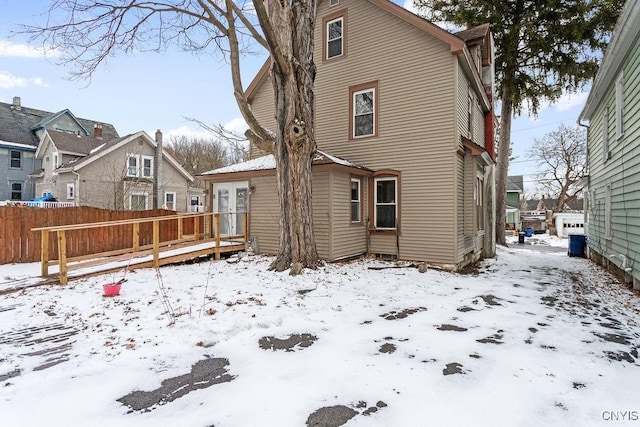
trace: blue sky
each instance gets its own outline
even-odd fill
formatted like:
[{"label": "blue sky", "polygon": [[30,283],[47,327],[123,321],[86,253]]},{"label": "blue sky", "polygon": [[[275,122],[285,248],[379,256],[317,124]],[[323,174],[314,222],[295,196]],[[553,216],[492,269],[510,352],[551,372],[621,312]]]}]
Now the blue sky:
[{"label": "blue sky", "polygon": [[[69,81],[69,68],[59,65],[56,57],[45,58],[24,36],[10,37],[10,32],[18,30],[20,24],[43,25],[50,0],[0,0],[0,102],[11,102],[14,96],[20,96],[23,106],[52,111],[59,111],[67,108],[80,117],[105,121],[114,124],[121,135],[144,130],[151,134],[160,128],[166,135],[195,133],[199,127],[187,118],[195,118],[207,124],[226,124],[233,128],[241,127],[243,123],[232,95],[229,67],[219,55],[196,55],[176,50],[161,54],[154,53],[120,54],[111,58],[97,70],[91,81]],[[510,175],[525,175],[525,187],[534,186],[535,163],[530,161],[527,154],[534,140],[555,129],[562,123],[574,126],[586,98],[586,92],[566,98],[555,104],[544,107],[536,119],[525,115],[514,120],[512,128],[513,154],[516,158],[510,165]],[[244,85],[247,86],[265,59],[265,54],[246,58],[242,63]],[[399,4],[409,8],[413,0],[393,0]]]}]

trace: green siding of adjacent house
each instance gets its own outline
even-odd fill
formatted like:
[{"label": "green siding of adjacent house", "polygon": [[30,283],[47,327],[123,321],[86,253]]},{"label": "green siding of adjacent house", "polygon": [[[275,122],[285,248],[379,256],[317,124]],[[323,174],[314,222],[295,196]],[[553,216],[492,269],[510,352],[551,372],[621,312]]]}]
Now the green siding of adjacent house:
[{"label": "green siding of adjacent house", "polygon": [[[623,121],[624,132],[622,136],[616,135],[615,112],[616,105],[615,94],[615,80],[610,86],[602,99],[589,123],[588,141],[589,151],[588,160],[590,171],[588,221],[588,243],[590,248],[621,268],[631,266],[633,278],[640,279],[640,43],[636,40],[635,46],[629,53],[622,66],[624,94]],[[605,211],[607,186],[610,186],[611,198],[611,235],[606,237],[605,220],[607,216]],[[605,111],[609,107],[608,134],[609,159],[603,153],[603,138]]]}]

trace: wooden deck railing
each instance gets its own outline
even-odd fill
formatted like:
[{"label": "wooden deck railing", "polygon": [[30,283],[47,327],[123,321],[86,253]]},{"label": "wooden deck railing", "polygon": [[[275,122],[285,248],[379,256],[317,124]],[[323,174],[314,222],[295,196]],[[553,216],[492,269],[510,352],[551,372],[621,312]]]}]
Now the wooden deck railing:
[{"label": "wooden deck railing", "polygon": [[[244,212],[216,213],[191,213],[153,217],[68,225],[33,228],[32,231],[41,231],[41,277],[49,276],[49,266],[57,262],[59,269],[59,282],[65,285],[68,281],[68,262],[78,262],[73,268],[80,268],[96,264],[95,260],[130,253],[132,257],[153,254],[153,266],[157,268],[160,264],[160,251],[179,245],[187,246],[191,244],[209,241],[215,242],[213,253],[218,260],[221,252],[225,252],[225,248],[221,246],[221,242],[242,240],[242,244],[246,245],[248,238],[248,213]],[[67,259],[67,231],[119,227],[132,226],[132,247],[105,252],[95,253]],[[241,215],[242,219],[244,232],[239,235],[220,236],[220,217],[225,215]],[[160,242],[160,224],[164,221],[178,221],[176,240]],[[152,245],[140,246],[140,224],[152,223]],[[56,233],[57,245],[58,250],[57,259],[51,257],[49,250],[49,239],[51,233]],[[193,235],[183,235],[184,221],[193,219]],[[189,258],[188,252],[184,257],[172,257],[173,262]],[[201,221],[204,225],[204,229],[200,231]],[[234,245],[229,250],[238,250]]]}]

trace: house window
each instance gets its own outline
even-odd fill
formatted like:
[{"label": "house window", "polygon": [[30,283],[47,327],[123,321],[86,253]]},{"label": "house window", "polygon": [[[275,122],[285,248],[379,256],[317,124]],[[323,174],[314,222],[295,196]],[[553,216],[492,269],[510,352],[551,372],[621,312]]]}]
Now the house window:
[{"label": "house window", "polygon": [[603,138],[602,150],[603,162],[606,162],[610,158],[609,145],[609,107],[607,106],[604,111],[603,116],[602,130]]},{"label": "house window", "polygon": [[176,193],[174,192],[165,192],[164,203],[164,208],[170,210],[176,210],[175,207]]},{"label": "house window", "polygon": [[145,193],[134,193],[130,195],[130,210],[148,210],[148,203],[147,205],[148,198]]},{"label": "house window", "polygon": [[22,198],[23,184],[19,182],[12,182],[11,185],[11,200],[22,200]]},{"label": "house window", "polygon": [[468,106],[467,129],[468,133],[467,135],[470,140],[473,140],[473,131],[474,109],[474,97],[470,87],[468,93]]},{"label": "house window", "polygon": [[343,56],[346,52],[346,46],[345,42],[346,38],[346,10],[342,10],[331,14],[323,18],[323,59],[326,60]]},{"label": "house window", "polygon": [[142,156],[142,176],[148,178],[153,176],[153,157],[149,156]]},{"label": "house window", "polygon": [[21,168],[21,161],[22,159],[21,152],[17,150],[10,150],[10,168],[19,169]]},{"label": "house window", "polygon": [[607,184],[605,187],[605,198],[604,208],[605,210],[604,215],[604,219],[605,239],[612,239],[612,215],[611,185]]},{"label": "house window", "polygon": [[66,185],[67,191],[67,200],[73,200],[75,197],[75,184],[73,183],[67,183],[67,187]]},{"label": "house window", "polygon": [[326,49],[327,53],[327,59],[342,55],[343,47],[343,18],[341,17],[328,22],[327,22],[326,26],[327,38],[327,45]]},{"label": "house window", "polygon": [[475,202],[477,230],[484,230],[484,215],[485,210],[484,201],[484,180],[482,175],[478,174],[476,178],[474,193]]},{"label": "house window", "polygon": [[360,179],[352,178],[351,181],[351,223],[357,223],[361,222],[361,183]]},{"label": "house window", "polygon": [[52,169],[54,169],[58,168],[59,164],[59,156],[57,152],[56,152],[54,153],[53,154],[53,158]]},{"label": "house window", "polygon": [[619,138],[623,136],[624,132],[623,120],[624,98],[624,83],[623,74],[621,73],[618,77],[615,84],[615,113],[616,123],[615,121],[616,129],[616,137]]},{"label": "house window", "polygon": [[137,155],[128,155],[127,158],[127,169],[126,176],[131,177],[136,177],[138,176],[139,164],[139,159]]},{"label": "house window", "polygon": [[386,177],[384,178],[374,178],[374,198],[375,202],[374,213],[374,224],[377,229],[396,229],[397,211],[397,177]]},{"label": "house window", "polygon": [[357,86],[350,88],[350,110],[351,116],[350,137],[355,139],[364,137],[377,136],[377,108],[378,104],[377,95],[377,82],[373,82],[366,84]]}]

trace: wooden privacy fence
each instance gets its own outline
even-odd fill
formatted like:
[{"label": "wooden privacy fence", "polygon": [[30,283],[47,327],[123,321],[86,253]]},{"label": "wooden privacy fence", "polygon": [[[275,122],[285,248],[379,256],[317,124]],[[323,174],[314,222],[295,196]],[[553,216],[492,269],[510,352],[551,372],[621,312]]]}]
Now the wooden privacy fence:
[{"label": "wooden privacy fence", "polygon": [[[35,228],[103,222],[165,216],[170,215],[175,216],[176,212],[161,209],[142,211],[119,211],[85,207],[74,207],[50,209],[13,206],[0,206],[0,264],[15,263],[37,262],[41,260],[42,249],[41,232],[32,230]],[[74,257],[96,253],[107,252],[131,247],[133,224],[121,227],[111,227],[96,229],[79,229],[67,234],[67,256]],[[177,218],[172,221],[164,221],[160,229],[160,241],[175,239],[178,227]],[[140,245],[152,244],[152,223],[139,224]],[[57,239],[50,239],[48,243],[48,254],[58,253]],[[183,234],[193,234],[194,224],[188,221],[184,223]],[[199,218],[201,231],[204,218]]]},{"label": "wooden privacy fence", "polygon": [[[46,277],[49,273],[49,265],[58,263],[60,284],[66,284],[68,280],[68,263],[73,261],[75,269],[109,263],[107,258],[128,253],[130,259],[152,255],[151,261],[136,261],[135,266],[158,266],[212,253],[219,259],[221,252],[237,251],[243,249],[247,243],[248,213],[193,213],[79,224],[34,228],[33,231],[41,233],[41,276]],[[90,252],[74,256],[70,256],[69,243],[73,234],[100,234],[105,232],[109,235],[118,235],[121,242],[127,242],[125,247],[113,249],[108,251]],[[239,235],[220,236],[220,216],[240,215],[243,225],[243,233]],[[213,242],[209,247],[183,251],[182,249],[203,241]],[[179,250],[161,259],[161,251],[170,252],[175,249]],[[50,251],[52,241],[56,243],[57,251]],[[142,230],[151,227],[151,234],[143,233]],[[223,247],[222,241],[233,242]],[[165,232],[165,237],[161,238],[161,227]],[[167,234],[165,230],[173,230],[174,234]],[[150,237],[152,241],[147,244],[143,243]]]}]

